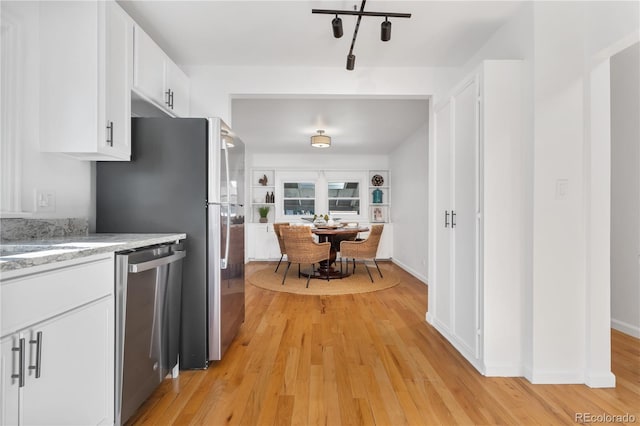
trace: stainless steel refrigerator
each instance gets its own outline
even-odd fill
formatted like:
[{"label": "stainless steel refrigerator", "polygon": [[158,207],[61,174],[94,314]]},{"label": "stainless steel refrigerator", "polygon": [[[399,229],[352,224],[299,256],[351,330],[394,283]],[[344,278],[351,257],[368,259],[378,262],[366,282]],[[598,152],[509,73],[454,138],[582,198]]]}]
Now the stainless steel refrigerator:
[{"label": "stainless steel refrigerator", "polygon": [[107,233],[119,232],[132,233],[184,232],[188,235],[184,246],[188,254],[184,261],[183,270],[180,349],[180,369],[206,369],[210,360],[220,360],[244,321],[244,144],[223,121],[217,118],[132,118],[132,162],[98,162],[96,168],[96,231]]}]

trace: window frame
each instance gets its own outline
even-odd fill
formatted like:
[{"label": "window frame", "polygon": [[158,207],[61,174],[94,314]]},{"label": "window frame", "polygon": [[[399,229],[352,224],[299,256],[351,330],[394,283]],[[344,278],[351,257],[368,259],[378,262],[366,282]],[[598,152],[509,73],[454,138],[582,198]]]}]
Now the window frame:
[{"label": "window frame", "polygon": [[[362,215],[362,182],[357,179],[333,179],[331,178],[326,180],[327,192],[327,211],[329,215],[344,215],[350,217],[358,217]],[[333,183],[341,183],[348,184],[353,183],[357,184],[358,197],[343,197],[339,196],[333,197],[329,193],[333,190],[329,187]],[[334,213],[332,213],[330,208],[332,200],[341,201],[358,201],[358,210],[354,212],[355,211],[337,211]]]},{"label": "window frame", "polygon": [[[317,197],[317,193],[318,181],[311,181],[308,179],[282,179],[280,186],[282,189],[282,194],[281,201],[279,204],[282,211],[282,216],[286,218],[298,218],[314,214],[317,210],[318,204]],[[314,213],[288,214],[285,206],[285,202],[289,200],[302,200],[306,201],[313,200],[313,207]],[[309,184],[313,185],[313,197],[286,197],[286,190],[285,185],[290,183],[297,184]]]}]

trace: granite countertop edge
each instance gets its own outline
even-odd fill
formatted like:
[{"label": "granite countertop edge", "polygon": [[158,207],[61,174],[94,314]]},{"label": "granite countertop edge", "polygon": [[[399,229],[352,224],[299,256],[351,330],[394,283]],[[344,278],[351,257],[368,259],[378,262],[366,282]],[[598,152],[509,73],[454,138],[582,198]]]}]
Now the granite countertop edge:
[{"label": "granite countertop edge", "polygon": [[[186,233],[141,233],[139,234],[91,234],[84,236],[74,236],[55,238],[43,240],[28,240],[7,242],[0,245],[21,246],[31,246],[36,245],[40,247],[39,251],[34,251],[27,257],[21,257],[17,255],[0,257],[0,273],[19,270],[41,265],[71,260],[99,254],[117,252],[186,239]],[[58,253],[50,253],[57,247],[65,247]],[[90,247],[91,243],[106,245]],[[72,247],[76,245],[83,245],[87,247]],[[42,255],[36,255],[42,251]]]}]

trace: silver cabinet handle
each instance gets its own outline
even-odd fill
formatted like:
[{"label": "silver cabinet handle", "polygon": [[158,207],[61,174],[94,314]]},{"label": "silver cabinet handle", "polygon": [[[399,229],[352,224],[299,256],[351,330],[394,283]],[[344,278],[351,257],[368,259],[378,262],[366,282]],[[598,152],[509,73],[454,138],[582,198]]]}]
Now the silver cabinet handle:
[{"label": "silver cabinet handle", "polygon": [[25,339],[21,338],[19,341],[19,347],[12,347],[12,352],[19,352],[19,368],[17,374],[12,374],[10,378],[18,379],[19,387],[24,387],[25,383],[25,369],[24,371],[25,363]]},{"label": "silver cabinet handle", "polygon": [[42,342],[42,332],[37,332],[36,336],[36,340],[30,339],[29,342],[31,344],[36,344],[36,357],[35,366],[30,365],[28,368],[30,370],[35,370],[35,377],[40,379],[41,373],[41,364]]},{"label": "silver cabinet handle", "polygon": [[456,226],[455,218],[456,216],[455,210],[454,212],[452,209],[451,214],[451,228],[455,228]]},{"label": "silver cabinet handle", "polygon": [[108,121],[109,124],[107,126],[107,139],[106,141],[109,146],[113,146],[113,123],[112,121]]},{"label": "silver cabinet handle", "polygon": [[445,228],[448,228],[449,226],[449,212],[445,210]]},{"label": "silver cabinet handle", "polygon": [[174,92],[170,90],[169,101],[169,106],[173,111],[174,107]]},{"label": "silver cabinet handle", "polygon": [[171,89],[167,89],[169,90],[165,91],[166,98],[165,103],[168,107],[170,107],[171,95]]},{"label": "silver cabinet handle", "polygon": [[183,258],[186,256],[186,251],[182,250],[180,251],[175,251],[174,254],[160,258],[144,262],[139,263],[135,263],[129,264],[128,271],[131,273],[137,273],[152,269],[162,265],[170,263]]}]

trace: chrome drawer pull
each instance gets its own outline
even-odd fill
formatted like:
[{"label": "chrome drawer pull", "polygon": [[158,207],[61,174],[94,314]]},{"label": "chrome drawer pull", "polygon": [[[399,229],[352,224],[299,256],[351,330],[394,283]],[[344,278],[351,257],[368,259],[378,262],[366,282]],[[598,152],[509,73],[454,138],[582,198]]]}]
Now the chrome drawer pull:
[{"label": "chrome drawer pull", "polygon": [[24,369],[25,363],[25,339],[21,338],[19,341],[19,347],[12,347],[12,351],[19,352],[19,370],[17,374],[12,374],[10,378],[18,379],[19,387],[24,387],[25,383],[25,373]]},{"label": "chrome drawer pull", "polygon": [[35,377],[40,379],[41,373],[41,363],[42,341],[42,332],[37,332],[36,336],[36,340],[31,339],[29,342],[31,344],[36,344],[36,362],[35,366],[28,366],[29,370],[35,370]]}]

